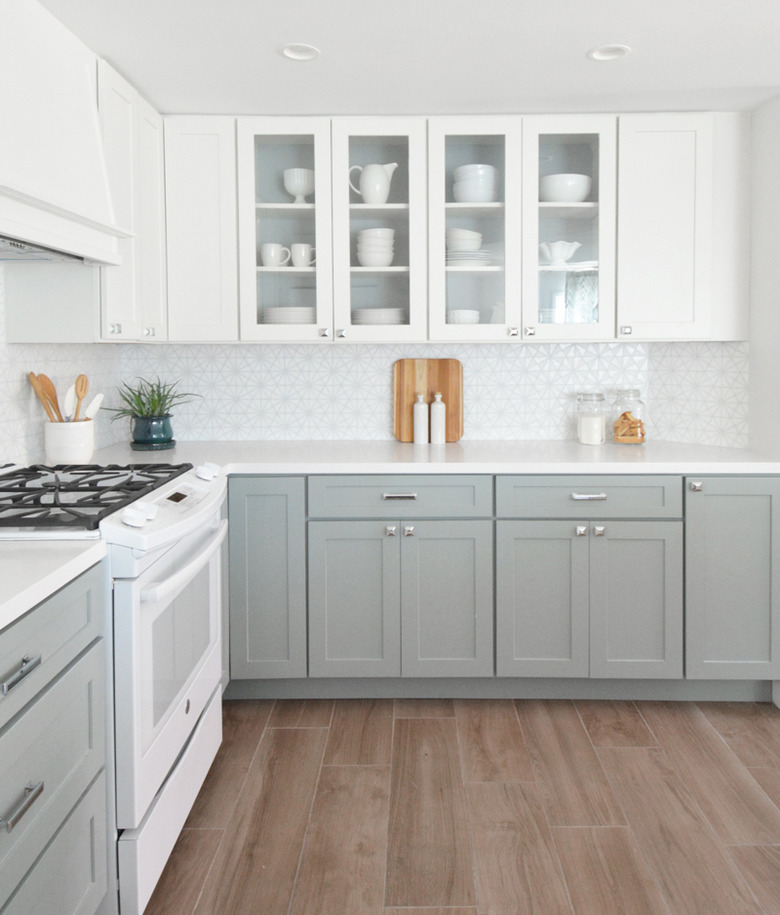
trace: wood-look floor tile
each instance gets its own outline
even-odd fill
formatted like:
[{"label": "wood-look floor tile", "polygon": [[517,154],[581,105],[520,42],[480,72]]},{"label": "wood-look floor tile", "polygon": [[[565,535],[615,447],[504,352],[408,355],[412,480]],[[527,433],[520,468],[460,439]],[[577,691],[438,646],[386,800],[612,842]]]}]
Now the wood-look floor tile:
[{"label": "wood-look floor tile", "polygon": [[172,915],[178,913],[189,915],[193,912],[223,835],[223,829],[196,829],[184,828],[180,835],[143,915]]},{"label": "wood-look floor tile", "polygon": [[780,808],[780,769],[749,768],[749,772],[777,807]]},{"label": "wood-look floor tile", "polygon": [[750,890],[721,844],[717,840],[693,796],[678,776],[664,750],[635,748],[617,749],[606,748],[597,751],[640,846],[673,915],[737,915],[743,913],[758,915],[761,911]]},{"label": "wood-look floor tile", "polygon": [[518,700],[516,704],[521,725],[531,757],[535,775],[540,788],[550,824],[556,826],[625,826],[625,820],[574,705],[569,701],[540,700],[536,701]]},{"label": "wood-look floor tile", "polygon": [[317,728],[326,727],[330,725],[335,700],[325,700],[309,699],[307,700],[277,700],[268,723],[268,727],[279,728]]},{"label": "wood-look floor tile", "polygon": [[419,718],[442,717],[454,717],[454,703],[452,699],[395,699],[394,714],[396,718]]},{"label": "wood-look floor tile", "polygon": [[325,765],[389,765],[391,757],[393,725],[393,699],[357,699],[353,700],[341,700],[335,705],[324,761]]},{"label": "wood-look floor tile", "polygon": [[645,747],[656,746],[657,742],[644,721],[635,704],[629,701],[618,701],[576,700],[575,706],[584,724],[592,743],[598,747]]},{"label": "wood-look floor tile", "polygon": [[669,915],[669,910],[630,829],[626,827],[565,827],[553,829],[553,835],[575,911],[579,915]]},{"label": "wood-look floor tile", "polygon": [[305,841],[289,915],[382,915],[384,900],[384,879],[386,862],[390,785],[390,766],[331,766],[323,768]]},{"label": "wood-look floor tile", "polygon": [[222,842],[196,911],[205,915],[228,913],[232,915],[286,915],[289,905],[312,801],[320,770],[327,734],[327,729],[299,728],[266,729],[240,795],[232,823]]},{"label": "wood-look floor tile", "polygon": [[767,915],[780,915],[780,846],[732,846],[728,849],[737,864],[738,868],[747,881]]},{"label": "wood-look floor tile", "polygon": [[223,702],[223,740],[185,825],[191,828],[225,828],[230,821],[239,792],[273,707],[273,700],[234,700]]},{"label": "wood-look floor tile", "polygon": [[393,746],[390,821],[385,902],[387,906],[472,906],[476,903],[465,796],[461,776],[455,720],[450,718],[396,719]]},{"label": "wood-look floor tile", "polygon": [[386,907],[382,915],[479,915],[478,911],[476,907],[404,907],[399,908],[393,907]]},{"label": "wood-look floor tile", "polygon": [[640,711],[669,757],[674,768],[698,802],[721,841],[726,844],[747,845],[772,844],[780,841],[780,810],[774,805],[694,704],[641,702]]},{"label": "wood-look floor tile", "polygon": [[780,768],[780,709],[770,703],[735,703],[699,703],[698,706],[712,726],[716,729],[744,765],[750,767]]},{"label": "wood-look floor tile", "polygon": [[469,808],[469,815],[476,866],[480,911],[494,913],[543,913],[547,915],[571,913],[571,906],[545,813],[535,784],[474,783],[466,785]]},{"label": "wood-look floor tile", "polygon": [[533,781],[534,775],[529,753],[521,730],[513,701],[499,699],[455,700],[455,710],[462,762],[463,778],[465,782],[506,782]]}]

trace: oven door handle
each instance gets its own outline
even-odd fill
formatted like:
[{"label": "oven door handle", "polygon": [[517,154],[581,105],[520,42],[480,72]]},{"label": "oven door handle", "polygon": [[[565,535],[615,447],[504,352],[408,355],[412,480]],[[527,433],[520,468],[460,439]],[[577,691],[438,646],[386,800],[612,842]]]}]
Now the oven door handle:
[{"label": "oven door handle", "polygon": [[152,582],[149,586],[142,589],[140,593],[140,602],[156,602],[167,598],[178,591],[192,579],[207,564],[223,542],[227,533],[228,522],[226,519],[221,521],[215,535],[201,552],[183,568],[162,582]]}]

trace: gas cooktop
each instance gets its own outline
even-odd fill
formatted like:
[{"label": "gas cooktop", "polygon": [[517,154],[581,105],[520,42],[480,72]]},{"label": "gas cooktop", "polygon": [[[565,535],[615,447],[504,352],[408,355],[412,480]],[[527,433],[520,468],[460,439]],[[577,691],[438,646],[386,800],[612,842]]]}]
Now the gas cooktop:
[{"label": "gas cooktop", "polygon": [[10,528],[23,529],[95,531],[103,518],[145,496],[172,479],[192,469],[192,463],[177,464],[85,465],[37,465],[11,470],[0,475],[0,529]]}]

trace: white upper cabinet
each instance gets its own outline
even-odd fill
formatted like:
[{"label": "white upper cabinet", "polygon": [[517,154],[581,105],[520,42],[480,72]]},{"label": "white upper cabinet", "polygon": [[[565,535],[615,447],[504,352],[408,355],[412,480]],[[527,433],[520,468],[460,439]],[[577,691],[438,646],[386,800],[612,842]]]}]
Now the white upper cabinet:
[{"label": "white upper cabinet", "polygon": [[207,342],[234,341],[238,339],[238,305],[235,142],[235,119],[227,116],[176,116],[165,118],[166,217],[168,266],[168,320],[170,341],[183,342]]},{"label": "white upper cabinet", "polygon": [[552,341],[614,340],[615,322],[615,253],[617,164],[615,116],[574,115],[529,117],[523,119],[523,215],[522,244],[523,270],[523,307],[522,336],[524,340]]},{"label": "white upper cabinet", "polygon": [[747,335],[747,192],[748,158],[746,121],[743,115],[702,113],[628,115],[620,117],[619,132],[618,307],[617,334],[620,339],[667,340],[744,339]]},{"label": "white upper cabinet", "polygon": [[427,241],[426,122],[424,118],[339,118],[332,121],[334,337],[338,341],[406,341],[425,340],[427,329]]},{"label": "white upper cabinet", "polygon": [[503,341],[518,337],[521,322],[522,180],[522,119],[518,117],[445,117],[431,119],[428,124],[429,286],[429,333],[432,340]]},{"label": "white upper cabinet", "polygon": [[273,341],[314,341],[333,337],[330,121],[326,118],[240,118],[237,123],[239,248],[240,280],[240,334],[242,340]]}]

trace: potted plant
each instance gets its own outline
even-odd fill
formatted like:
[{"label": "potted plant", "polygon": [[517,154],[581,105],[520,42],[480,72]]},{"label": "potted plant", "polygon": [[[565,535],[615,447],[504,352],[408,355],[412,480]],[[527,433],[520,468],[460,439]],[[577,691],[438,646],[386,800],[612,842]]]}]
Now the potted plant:
[{"label": "potted plant", "polygon": [[132,421],[132,440],[131,447],[135,450],[158,450],[171,448],[175,445],[171,423],[171,410],[175,405],[185,403],[200,395],[177,391],[178,382],[169,383],[161,381],[159,377],[154,380],[137,379],[135,384],[124,383],[117,389],[123,406],[108,409],[113,412],[112,421],[122,417],[130,417]]}]

